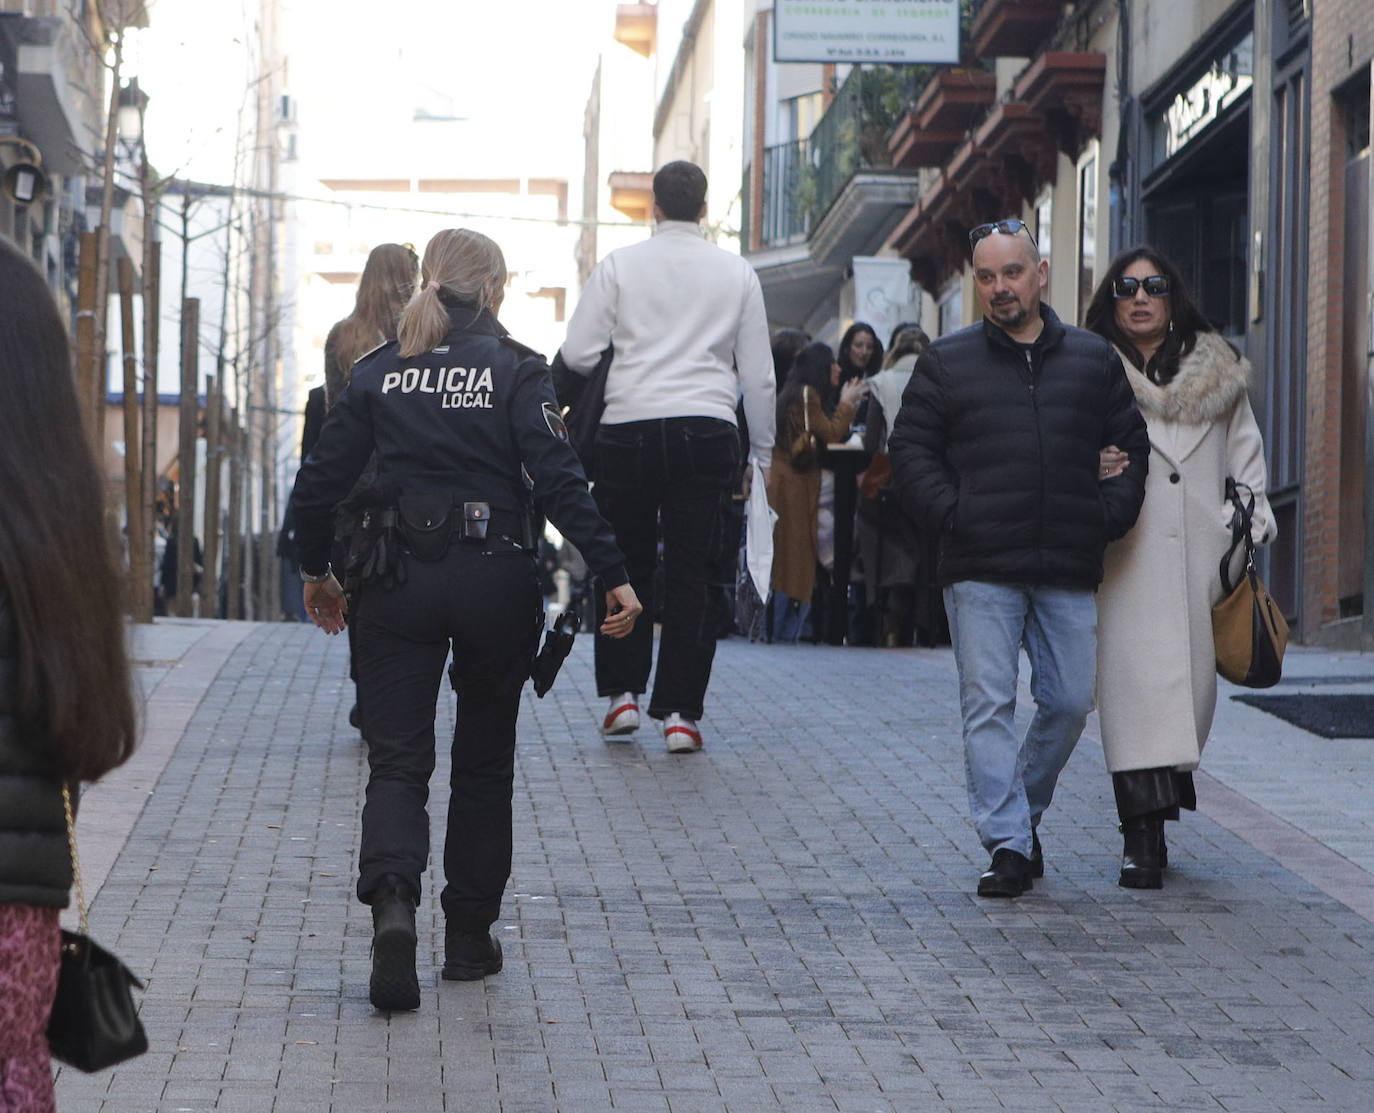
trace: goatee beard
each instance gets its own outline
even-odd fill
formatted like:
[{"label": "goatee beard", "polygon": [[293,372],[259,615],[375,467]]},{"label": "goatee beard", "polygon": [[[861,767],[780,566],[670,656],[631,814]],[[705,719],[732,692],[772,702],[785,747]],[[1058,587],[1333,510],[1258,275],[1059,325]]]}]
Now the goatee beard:
[{"label": "goatee beard", "polygon": [[1024,306],[1017,302],[1010,302],[1000,306],[992,305],[992,315],[997,322],[1005,328],[1014,329],[1019,328],[1028,319],[1028,314]]}]

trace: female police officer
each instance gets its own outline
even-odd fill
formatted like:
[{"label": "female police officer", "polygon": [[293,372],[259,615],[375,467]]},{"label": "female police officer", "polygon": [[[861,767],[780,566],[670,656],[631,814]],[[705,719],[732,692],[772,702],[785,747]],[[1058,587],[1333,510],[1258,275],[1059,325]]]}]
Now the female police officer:
[{"label": "female police officer", "polygon": [[607,587],[606,635],[625,637],[641,610],[611,531],[594,506],[581,466],[567,441],[543,358],[511,340],[496,318],[507,272],[499,246],[478,232],[442,230],[428,243],[422,264],[422,286],[400,317],[399,336],[355,364],[350,385],[330,414],[316,447],[299,472],[293,494],[305,605],[315,624],[333,635],[343,630],[346,602],[327,562],[334,511],[375,450],[381,498],[371,517],[376,546],[367,556],[370,574],[357,604],[359,689],[370,768],[362,825],[358,897],[372,907],[374,929],[370,1001],[380,1009],[418,1008],[415,912],[429,849],[427,785],[435,763],[434,705],[451,643],[458,697],[441,903],[446,918],[444,979],[470,981],[500,970],[501,946],[490,933],[511,868],[511,815],[516,715],[543,619],[530,528],[530,481],[544,513],[576,545]]}]

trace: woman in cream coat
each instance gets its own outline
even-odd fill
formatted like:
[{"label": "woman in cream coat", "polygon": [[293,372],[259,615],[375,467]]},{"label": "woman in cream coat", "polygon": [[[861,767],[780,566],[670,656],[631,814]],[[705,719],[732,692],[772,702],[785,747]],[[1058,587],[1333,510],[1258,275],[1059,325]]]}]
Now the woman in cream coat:
[{"label": "woman in cream coat", "polygon": [[[1144,504],[1134,529],[1106,549],[1104,581],[1098,596],[1098,697],[1101,732],[1124,837],[1120,886],[1159,889],[1167,862],[1164,822],[1197,805],[1191,772],[1198,767],[1215,712],[1217,690],[1211,609],[1222,593],[1218,566],[1229,545],[1232,510],[1224,495],[1227,477],[1248,485],[1256,493],[1252,532],[1256,544],[1271,542],[1276,533],[1267,496],[1262,439],[1246,393],[1251,366],[1204,319],[1188,296],[1176,267],[1151,248],[1130,249],[1113,260],[1088,309],[1085,325],[1116,345],[1150,432],[1151,454]],[[1104,453],[1103,476],[1122,466],[1123,457]]]}]

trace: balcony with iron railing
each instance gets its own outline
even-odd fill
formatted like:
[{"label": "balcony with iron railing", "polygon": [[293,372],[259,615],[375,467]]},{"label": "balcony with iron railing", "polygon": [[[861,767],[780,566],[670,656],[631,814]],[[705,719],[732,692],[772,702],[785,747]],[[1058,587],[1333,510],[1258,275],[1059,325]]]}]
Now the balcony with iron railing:
[{"label": "balcony with iron railing", "polygon": [[[854,69],[839,89],[809,137],[763,149],[761,163],[745,168],[742,242],[752,251],[806,241],[855,175],[860,171],[891,172],[892,162],[886,139],[902,108],[928,76],[926,67],[872,67]],[[761,200],[760,211],[755,211],[754,200]]]}]

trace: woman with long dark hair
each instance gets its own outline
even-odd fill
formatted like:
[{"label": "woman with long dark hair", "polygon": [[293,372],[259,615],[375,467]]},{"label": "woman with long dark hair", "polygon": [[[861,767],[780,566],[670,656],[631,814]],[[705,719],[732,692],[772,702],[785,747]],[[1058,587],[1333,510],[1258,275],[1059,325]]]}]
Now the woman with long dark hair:
[{"label": "woman with long dark hair", "polygon": [[0,1069],[6,1113],[48,1113],[55,1107],[46,1029],[59,975],[59,910],[67,905],[72,878],[61,786],[97,779],[130,757],[137,737],[122,611],[122,579],[105,532],[102,479],[77,407],[65,325],[40,273],[7,241],[0,237],[0,409],[0,695],[0,989]]},{"label": "woman with long dark hair", "polygon": [[[1101,733],[1124,836],[1120,885],[1132,888],[1160,888],[1168,859],[1163,824],[1197,805],[1192,773],[1198,767],[1214,715],[1217,691],[1211,608],[1223,592],[1218,567],[1231,542],[1231,509],[1225,493],[1228,478],[1248,486],[1256,498],[1251,536],[1257,544],[1271,542],[1277,532],[1267,496],[1263,444],[1247,395],[1251,366],[1200,314],[1173,263],[1149,246],[1128,249],[1112,261],[1087,310],[1085,325],[1115,344],[1148,427],[1151,450],[1143,507],[1132,531],[1106,548],[1104,581],[1098,593],[1098,699]],[[1120,464],[1105,453],[1101,473],[1109,476]]]},{"label": "woman with long dark hair", "polygon": [[775,389],[779,394],[785,388],[792,366],[797,356],[810,341],[810,337],[806,332],[797,329],[783,328],[774,333],[771,340],[771,349],[774,367]]},{"label": "woman with long dark hair", "polygon": [[884,352],[883,346],[872,326],[862,321],[855,321],[843,334],[837,353],[837,361],[840,367],[840,384],[855,379],[864,379],[876,374],[882,369]]},{"label": "woman with long dark hair", "polygon": [[856,404],[864,391],[863,383],[855,379],[842,385],[833,416],[827,413],[821,397],[840,374],[832,350],[823,343],[811,343],[797,355],[786,387],[777,398],[777,437],[769,480],[769,502],[778,515],[774,533],[773,596],[773,641],[795,642],[809,610],[816,577],[818,520],[821,477],[817,443],[834,443],[848,438]]}]

